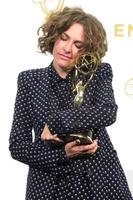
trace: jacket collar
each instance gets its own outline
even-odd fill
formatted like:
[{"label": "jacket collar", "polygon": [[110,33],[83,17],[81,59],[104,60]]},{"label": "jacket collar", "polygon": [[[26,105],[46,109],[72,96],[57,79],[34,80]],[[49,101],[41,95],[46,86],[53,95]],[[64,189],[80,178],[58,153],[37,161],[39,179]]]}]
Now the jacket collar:
[{"label": "jacket collar", "polygon": [[62,81],[66,82],[71,83],[72,77],[73,72],[74,74],[74,69],[71,70],[68,74],[65,79],[59,76],[59,75],[53,65],[53,64],[52,62],[49,66],[49,76],[51,84],[52,88],[53,87],[57,84],[59,84],[59,82],[64,82]]}]

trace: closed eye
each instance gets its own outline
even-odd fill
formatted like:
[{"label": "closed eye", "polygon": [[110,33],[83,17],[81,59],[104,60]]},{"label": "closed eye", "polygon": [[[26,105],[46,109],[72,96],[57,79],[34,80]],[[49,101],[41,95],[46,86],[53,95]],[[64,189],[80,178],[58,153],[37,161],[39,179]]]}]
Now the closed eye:
[{"label": "closed eye", "polygon": [[84,43],[83,42],[75,41],[75,44],[76,48],[81,49],[85,48],[84,47]]},{"label": "closed eye", "polygon": [[[83,49],[85,45],[82,41],[80,41],[76,40],[75,42],[74,40],[74,44],[77,49]],[[65,34],[67,33],[63,33],[60,35],[60,39],[63,41],[66,41],[70,39],[69,35]]]},{"label": "closed eye", "polygon": [[67,41],[68,40],[68,36],[64,33],[63,32],[60,36],[60,39],[64,41]]}]

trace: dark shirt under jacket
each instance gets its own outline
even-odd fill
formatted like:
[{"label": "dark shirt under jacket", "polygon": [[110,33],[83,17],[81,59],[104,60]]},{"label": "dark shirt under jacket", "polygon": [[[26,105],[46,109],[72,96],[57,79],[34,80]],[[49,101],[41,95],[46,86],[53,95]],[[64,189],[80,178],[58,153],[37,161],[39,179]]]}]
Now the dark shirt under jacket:
[{"label": "dark shirt under jacket", "polygon": [[[18,88],[15,105],[14,117],[10,137],[10,144],[9,149],[13,158],[26,164],[29,165],[29,172],[27,182],[26,200],[67,200],[71,199],[78,200],[93,200],[132,200],[131,196],[124,173],[118,158],[117,153],[113,147],[106,129],[106,127],[114,123],[116,119],[117,107],[114,97],[112,86],[112,70],[110,65],[106,63],[102,63],[101,67],[97,70],[92,79],[87,87],[82,106],[78,109],[74,109],[73,105],[72,80],[73,70],[69,73],[65,79],[59,77],[52,65],[46,68],[29,70],[20,73],[18,79]],[[68,159],[65,154],[64,146],[56,146],[50,145],[41,141],[41,133],[44,127],[46,122],[52,134],[57,133],[59,134],[79,131],[82,132],[89,130],[90,128],[94,128],[94,138],[98,138],[100,147],[94,155],[89,155],[85,157],[72,158]],[[32,135],[34,129],[35,137],[34,142]]]}]

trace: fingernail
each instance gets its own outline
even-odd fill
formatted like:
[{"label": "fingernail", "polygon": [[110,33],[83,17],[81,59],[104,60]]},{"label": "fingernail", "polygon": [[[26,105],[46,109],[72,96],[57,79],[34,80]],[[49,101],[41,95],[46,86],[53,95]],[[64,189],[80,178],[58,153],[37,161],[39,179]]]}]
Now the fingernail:
[{"label": "fingernail", "polygon": [[76,141],[76,144],[80,144],[80,140],[78,138]]}]

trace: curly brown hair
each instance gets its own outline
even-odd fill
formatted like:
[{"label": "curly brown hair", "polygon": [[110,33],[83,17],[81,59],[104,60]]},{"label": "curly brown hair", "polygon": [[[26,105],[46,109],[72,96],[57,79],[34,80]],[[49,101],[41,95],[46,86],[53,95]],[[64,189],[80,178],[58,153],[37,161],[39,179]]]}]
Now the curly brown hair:
[{"label": "curly brown hair", "polygon": [[[39,34],[38,42],[38,46],[40,49],[42,53],[50,52],[52,54],[53,49],[54,45],[55,42],[62,33],[69,29],[70,26],[75,23],[79,23],[83,26],[85,35],[85,42],[84,53],[90,53],[97,57],[97,58],[100,62],[101,59],[105,54],[107,50],[107,44],[106,33],[104,28],[100,21],[94,16],[90,14],[85,13],[82,8],[75,7],[73,8],[65,7],[62,11],[53,13],[50,15],[45,24],[42,25],[38,30],[38,36]],[[42,35],[40,35],[40,31],[42,31]]]}]

